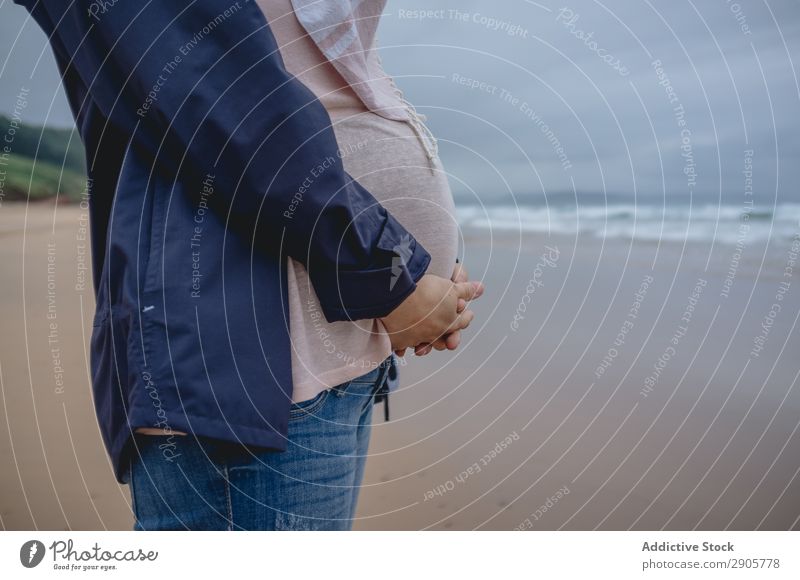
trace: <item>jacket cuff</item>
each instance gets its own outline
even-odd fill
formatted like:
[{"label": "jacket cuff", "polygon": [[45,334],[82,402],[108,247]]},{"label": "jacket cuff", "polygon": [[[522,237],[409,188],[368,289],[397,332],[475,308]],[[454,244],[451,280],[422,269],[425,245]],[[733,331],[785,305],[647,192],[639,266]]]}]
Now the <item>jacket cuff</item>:
[{"label": "jacket cuff", "polygon": [[425,273],[431,261],[431,256],[419,242],[411,237],[408,242],[408,248],[395,253],[391,266],[372,270],[350,271],[336,271],[336,287],[333,293],[322,293],[332,298],[326,301],[318,294],[322,311],[328,322],[347,321],[384,317],[402,303],[416,288],[416,283]]}]

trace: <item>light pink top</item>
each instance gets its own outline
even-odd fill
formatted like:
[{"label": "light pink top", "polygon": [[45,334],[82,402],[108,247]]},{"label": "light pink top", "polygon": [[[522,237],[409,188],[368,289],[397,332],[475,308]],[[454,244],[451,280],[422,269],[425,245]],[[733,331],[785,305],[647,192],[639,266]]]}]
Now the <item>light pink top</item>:
[{"label": "light pink top", "polygon": [[378,22],[385,7],[387,0],[291,0],[296,18],[322,53],[370,110],[391,119],[408,121],[411,116],[406,108],[398,105],[396,92],[379,68],[375,66],[374,53],[370,51],[374,43]]},{"label": "light pink top", "polygon": [[[372,107],[380,106],[382,114],[368,107],[363,92],[357,93],[324,55],[295,15],[292,0],[257,0],[277,41],[286,69],[315,93],[330,115],[345,170],[385,206],[428,251],[433,258],[427,272],[449,278],[453,270],[458,244],[452,197],[445,174],[436,153],[436,142],[414,109],[406,102],[390,77],[384,73],[373,41],[383,0],[364,0],[374,8],[380,7],[374,18],[357,20],[361,46],[366,46],[358,60],[365,64],[359,78],[371,85],[373,94],[381,93],[380,105],[371,99]],[[293,402],[311,399],[323,390],[351,380],[370,371],[391,353],[390,340],[379,320],[327,323],[305,269],[299,262],[289,258],[287,273],[292,350]]]}]

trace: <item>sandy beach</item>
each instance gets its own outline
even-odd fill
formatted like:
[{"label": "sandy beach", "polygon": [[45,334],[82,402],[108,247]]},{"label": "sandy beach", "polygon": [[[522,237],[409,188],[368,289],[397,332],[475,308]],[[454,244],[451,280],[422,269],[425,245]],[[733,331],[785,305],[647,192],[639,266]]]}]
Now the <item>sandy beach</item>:
[{"label": "sandy beach", "polygon": [[[476,318],[458,352],[406,359],[400,391],[391,396],[391,422],[376,408],[370,454],[355,528],[364,530],[571,529],[800,529],[800,390],[797,381],[800,370],[800,268],[797,237],[749,241],[740,253],[734,245],[694,241],[645,242],[589,235],[565,236],[464,229],[464,258],[472,277],[484,280],[488,292],[474,306]],[[0,344],[0,525],[5,529],[131,529],[128,487],[115,483],[96,423],[89,384],[88,349],[94,303],[88,257],[86,211],[75,205],[5,203],[0,206],[0,312],[4,324]]]}]

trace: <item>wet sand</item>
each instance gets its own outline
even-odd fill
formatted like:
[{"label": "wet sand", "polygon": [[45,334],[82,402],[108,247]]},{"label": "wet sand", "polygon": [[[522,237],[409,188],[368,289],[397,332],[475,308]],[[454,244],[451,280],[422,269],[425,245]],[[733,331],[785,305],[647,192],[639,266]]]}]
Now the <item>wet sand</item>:
[{"label": "wet sand", "polygon": [[[458,352],[408,360],[402,371],[402,388],[390,398],[392,420],[384,424],[382,409],[376,409],[372,441],[356,529],[800,529],[800,391],[797,387],[800,345],[796,323],[800,307],[800,265],[785,277],[792,240],[748,244],[737,262],[733,246],[672,242],[661,244],[611,240],[465,231],[465,259],[471,274],[486,281],[487,294],[474,305],[477,317]],[[129,494],[114,481],[95,419],[89,383],[88,350],[93,302],[90,274],[81,275],[83,211],[77,206],[6,204],[0,206],[0,257],[3,269],[0,305],[4,331],[0,339],[0,522],[4,529],[130,529]]]}]

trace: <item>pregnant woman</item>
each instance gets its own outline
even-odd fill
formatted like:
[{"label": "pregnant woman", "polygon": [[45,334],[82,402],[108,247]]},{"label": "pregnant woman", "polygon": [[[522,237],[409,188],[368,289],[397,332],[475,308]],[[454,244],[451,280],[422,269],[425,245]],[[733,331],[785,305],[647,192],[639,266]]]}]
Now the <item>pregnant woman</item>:
[{"label": "pregnant woman", "polygon": [[[374,43],[375,33],[386,0],[355,2],[355,11],[349,14],[350,2],[320,2],[316,0],[258,0],[276,37],[287,70],[317,95],[329,114],[346,171],[392,213],[432,255],[427,273],[450,279],[456,262],[458,243],[453,201],[444,170],[438,158],[436,141],[412,106],[405,101],[391,77],[384,72]],[[346,382],[378,367],[391,353],[390,339],[378,320],[326,324],[304,266],[290,258],[288,279],[291,333],[293,346],[294,401],[309,406],[330,387]],[[333,17],[340,12],[349,19],[341,23]],[[395,250],[402,258],[405,249],[401,246]]]},{"label": "pregnant woman", "polygon": [[[175,467],[162,459],[166,439],[160,429],[137,428],[138,455],[131,458],[131,488],[137,529],[193,528],[274,529],[347,529],[351,528],[368,448],[373,404],[377,397],[388,397],[387,383],[395,371],[391,338],[381,319],[327,322],[306,270],[300,262],[289,257],[287,279],[293,389],[287,452],[276,453],[219,441],[199,441],[194,437],[169,437],[170,451],[190,467],[192,490],[168,471]],[[426,273],[465,282],[465,274],[456,272],[458,238],[452,196],[437,151],[437,143],[413,107],[405,100],[392,79],[384,73],[374,42],[376,30],[386,0],[350,1],[257,0],[277,41],[286,69],[316,95],[329,114],[345,170],[364,187],[415,237],[432,256]],[[394,250],[402,261],[411,250],[401,242]],[[319,168],[309,168],[309,178],[325,167],[322,159]],[[426,354],[432,347],[423,345],[416,352]]]}]

